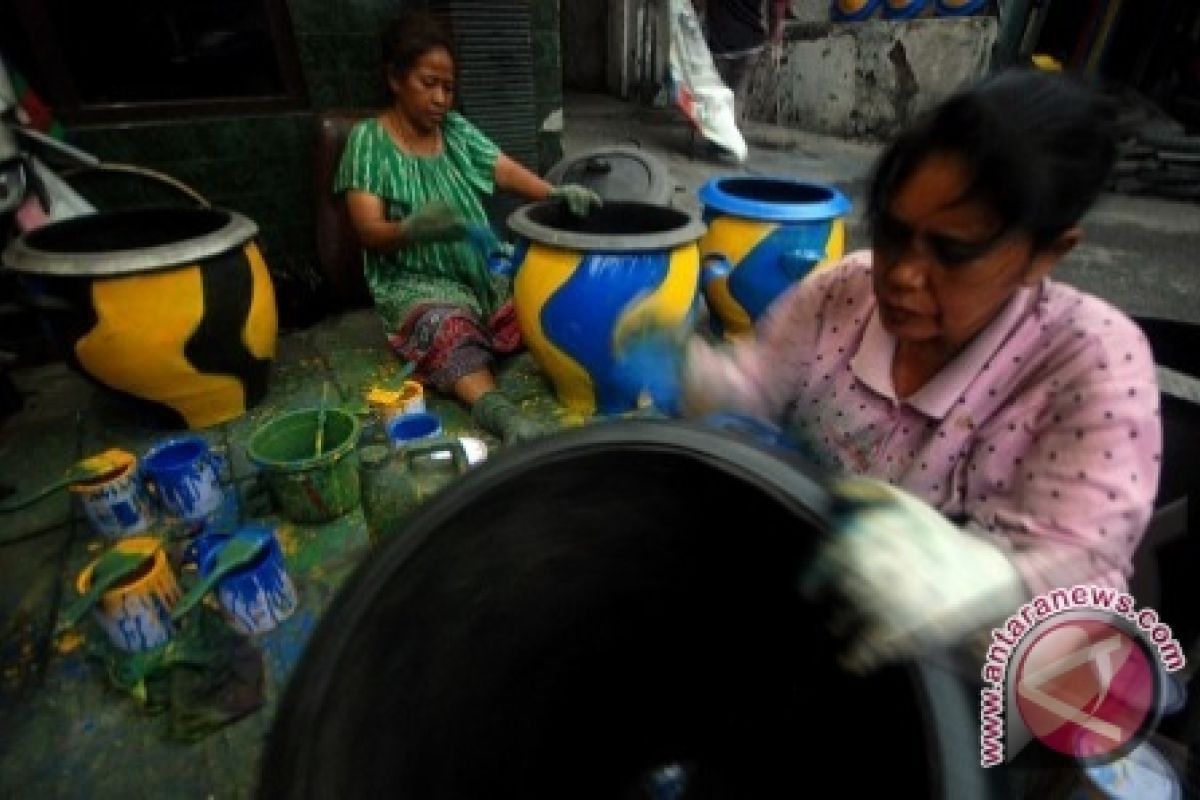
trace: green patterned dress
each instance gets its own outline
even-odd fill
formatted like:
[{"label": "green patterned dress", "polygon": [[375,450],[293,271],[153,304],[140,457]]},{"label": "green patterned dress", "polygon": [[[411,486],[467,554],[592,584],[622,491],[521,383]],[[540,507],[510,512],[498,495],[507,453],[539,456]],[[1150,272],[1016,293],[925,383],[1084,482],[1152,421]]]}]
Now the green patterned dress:
[{"label": "green patterned dress", "polygon": [[[418,373],[445,391],[459,377],[487,365],[491,351],[509,352],[517,346],[515,328],[496,318],[497,312],[512,308],[504,304],[507,288],[491,275],[482,256],[465,241],[423,244],[388,253],[364,251],[364,272],[377,310],[386,325],[392,345],[406,359],[418,361]],[[458,113],[450,112],[443,121],[441,153],[434,156],[413,156],[399,150],[378,118],[361,121],[351,132],[335,178],[334,191],[361,190],[384,199],[388,218],[399,220],[433,199],[449,203],[467,222],[488,223],[480,197],[494,192],[494,169],[501,151],[487,136]],[[496,342],[497,327],[505,328]]]}]

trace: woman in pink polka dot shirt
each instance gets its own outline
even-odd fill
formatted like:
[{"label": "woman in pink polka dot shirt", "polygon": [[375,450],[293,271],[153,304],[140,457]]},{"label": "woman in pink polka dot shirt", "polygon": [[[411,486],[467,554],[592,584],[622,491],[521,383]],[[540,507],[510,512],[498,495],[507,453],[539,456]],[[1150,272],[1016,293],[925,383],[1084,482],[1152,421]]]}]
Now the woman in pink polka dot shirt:
[{"label": "woman in pink polka dot shirt", "polygon": [[1077,224],[1099,192],[1115,158],[1115,142],[1098,99],[1062,76],[1010,71],[952,98],[901,135],[882,155],[867,199],[872,246],[811,277],[775,302],[752,339],[725,349],[691,341],[683,370],[684,409],[693,414],[732,409],[777,422],[803,443],[832,471],[878,478],[933,507],[954,525],[920,540],[882,528],[865,537],[844,537],[829,553],[848,576],[841,581],[879,636],[865,644],[866,661],[911,649],[913,629],[931,625],[929,609],[948,604],[961,611],[954,636],[1011,613],[1027,598],[1055,587],[1089,583],[1124,587],[1156,494],[1161,446],[1155,367],[1147,342],[1133,322],[1106,302],[1051,279],[1052,268],[1081,240]]}]

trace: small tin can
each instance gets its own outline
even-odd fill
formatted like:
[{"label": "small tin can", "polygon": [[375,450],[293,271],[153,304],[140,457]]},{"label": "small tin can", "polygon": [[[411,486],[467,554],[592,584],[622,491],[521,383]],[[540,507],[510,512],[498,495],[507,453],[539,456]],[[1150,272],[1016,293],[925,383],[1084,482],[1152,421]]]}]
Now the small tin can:
[{"label": "small tin can", "polygon": [[368,393],[367,400],[372,410],[385,428],[394,418],[403,414],[422,412],[426,410],[422,385],[416,381],[409,380],[404,383],[400,389],[396,390],[381,388],[374,388]]}]

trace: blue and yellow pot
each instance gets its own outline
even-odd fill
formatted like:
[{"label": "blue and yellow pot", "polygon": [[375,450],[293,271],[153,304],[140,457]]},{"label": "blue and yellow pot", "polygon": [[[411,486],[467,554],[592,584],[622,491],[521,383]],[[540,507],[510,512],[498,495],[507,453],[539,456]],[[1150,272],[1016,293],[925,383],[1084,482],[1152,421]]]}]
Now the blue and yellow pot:
[{"label": "blue and yellow pot", "polygon": [[699,190],[708,230],[700,243],[702,263],[702,286],[714,332],[736,337],[751,332],[756,321],[779,295],[815,269],[839,259],[845,251],[845,216],[851,208],[849,200],[834,187],[782,178],[750,177],[713,178]]},{"label": "blue and yellow pot", "polygon": [[272,280],[256,239],[258,229],[252,221],[235,212],[212,208],[163,208],[95,213],[51,224],[25,234],[3,251],[3,264],[17,273],[24,301],[37,309],[70,363],[85,375],[135,405],[140,420],[177,428],[206,428],[238,417],[264,396],[277,338],[277,312]]},{"label": "blue and yellow pot", "polygon": [[510,228],[522,237],[514,257],[517,270],[514,283],[515,312],[527,347],[554,383],[559,400],[571,413],[624,413],[639,406],[639,389],[623,379],[623,358],[617,346],[629,332],[654,330],[681,331],[692,326],[698,297],[700,262],[697,242],[704,232],[703,223],[685,212],[660,205],[628,201],[606,201],[603,207],[582,218],[574,216],[560,203],[544,202],[521,207],[509,219]]}]

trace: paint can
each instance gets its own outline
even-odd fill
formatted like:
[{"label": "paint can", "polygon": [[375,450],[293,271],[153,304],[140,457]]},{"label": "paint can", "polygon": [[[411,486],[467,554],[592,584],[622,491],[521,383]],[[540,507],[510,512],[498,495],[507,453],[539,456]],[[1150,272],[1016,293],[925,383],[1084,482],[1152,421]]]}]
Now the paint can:
[{"label": "paint can", "polygon": [[[119,584],[101,595],[92,613],[115,647],[125,652],[145,652],[161,646],[171,639],[173,632],[169,611],[181,597],[181,592],[160,541],[153,537],[142,536],[121,539],[112,546],[118,552],[150,555],[149,561]],[[87,566],[78,576],[76,587],[80,595],[85,594],[90,587],[97,560]]]},{"label": "paint can", "polygon": [[117,470],[94,478],[70,484],[69,489],[79,500],[92,528],[102,536],[114,540],[144,532],[150,527],[155,519],[144,487],[138,476],[136,455],[122,451],[111,451],[119,461],[124,462]]},{"label": "paint can", "polygon": [[418,381],[407,380],[398,391],[375,387],[368,393],[367,400],[372,410],[385,428],[396,417],[403,414],[423,412],[426,410],[423,387]]},{"label": "paint can", "polygon": [[287,573],[283,554],[272,527],[261,525],[250,525],[240,529],[230,537],[222,537],[214,542],[214,546],[204,548],[199,561],[199,570],[202,578],[211,573],[225,544],[234,539],[245,539],[255,543],[266,541],[264,549],[251,563],[229,573],[217,582],[216,596],[230,625],[243,634],[251,635],[269,631],[291,616],[298,604],[298,597],[294,586]]},{"label": "paint can", "polygon": [[248,442],[247,456],[259,469],[281,515],[290,521],[302,523],[319,523],[334,520],[359,506],[360,494],[356,449],[361,429],[360,424],[353,414],[338,408],[326,408],[324,416],[323,446],[319,456],[316,451],[316,431],[321,414],[318,408],[290,412],[273,418],[255,431]]},{"label": "paint can", "polygon": [[441,423],[437,416],[429,412],[416,412],[397,416],[386,426],[389,440],[395,449],[402,449],[416,442],[441,436],[443,432]]},{"label": "paint can", "polygon": [[154,445],[145,455],[142,462],[142,476],[159,504],[166,513],[190,524],[202,522],[221,507],[225,497],[219,481],[221,459],[212,453],[207,442],[198,436],[185,436],[165,440]]}]

